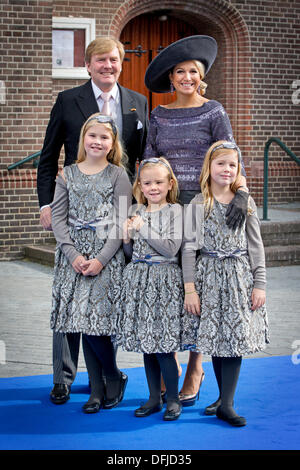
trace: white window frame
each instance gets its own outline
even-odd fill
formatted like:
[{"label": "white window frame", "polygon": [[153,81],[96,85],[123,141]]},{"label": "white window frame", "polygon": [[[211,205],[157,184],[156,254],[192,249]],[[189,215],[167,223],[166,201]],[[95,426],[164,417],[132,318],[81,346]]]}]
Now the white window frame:
[{"label": "white window frame", "polygon": [[[85,29],[85,49],[91,41],[95,39],[95,19],[89,18],[58,17],[52,17],[52,29]],[[52,67],[52,78],[69,79],[88,79],[89,75],[85,67],[59,68]]]}]

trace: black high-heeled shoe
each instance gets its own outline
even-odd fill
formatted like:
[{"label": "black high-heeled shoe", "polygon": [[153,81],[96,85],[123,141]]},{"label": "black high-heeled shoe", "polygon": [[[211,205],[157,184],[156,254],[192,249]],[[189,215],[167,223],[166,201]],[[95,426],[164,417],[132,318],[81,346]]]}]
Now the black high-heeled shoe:
[{"label": "black high-heeled shoe", "polygon": [[179,394],[179,398],[181,403],[183,407],[186,407],[195,405],[197,399],[198,401],[199,399],[200,393],[200,389],[202,384],[205,377],[204,371],[201,376],[198,392],[194,395],[190,395],[184,394],[180,392]]}]

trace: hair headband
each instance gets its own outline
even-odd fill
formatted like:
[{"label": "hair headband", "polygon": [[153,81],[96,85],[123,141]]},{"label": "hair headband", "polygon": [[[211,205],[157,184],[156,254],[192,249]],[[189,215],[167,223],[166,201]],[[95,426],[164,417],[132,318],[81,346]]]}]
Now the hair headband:
[{"label": "hair headband", "polygon": [[140,175],[141,169],[143,168],[145,164],[150,163],[158,164],[163,164],[168,170],[171,176],[172,176],[171,170],[168,164],[162,160],[158,159],[160,158],[153,157],[153,158],[146,159],[141,161],[139,165],[138,172],[138,178]]},{"label": "hair headband", "polygon": [[235,143],[231,142],[225,142],[221,144],[220,144],[213,148],[211,152],[210,153],[210,158],[215,151],[219,149],[233,149],[237,151],[238,155],[238,160],[240,163],[242,158],[241,156],[241,152],[239,148]]},{"label": "hair headband", "polygon": [[109,116],[105,115],[97,115],[99,116],[91,117],[91,118],[87,120],[86,124],[93,120],[95,120],[100,123],[109,123],[111,126],[114,134],[116,137],[117,132],[117,128],[115,123],[113,119]]}]

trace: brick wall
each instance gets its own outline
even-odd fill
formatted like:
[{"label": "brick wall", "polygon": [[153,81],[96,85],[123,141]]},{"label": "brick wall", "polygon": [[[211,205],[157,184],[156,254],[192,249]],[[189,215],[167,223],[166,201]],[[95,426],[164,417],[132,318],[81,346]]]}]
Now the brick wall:
[{"label": "brick wall", "polygon": [[[120,1],[74,0],[64,1],[2,0],[0,7],[1,42],[3,46],[1,54],[1,84],[5,85],[6,92],[5,101],[0,103],[1,129],[0,164],[0,231],[1,259],[10,259],[23,256],[23,245],[53,240],[51,233],[41,231],[36,190],[36,170],[29,162],[18,170],[7,171],[7,166],[32,153],[40,150],[52,105],[59,91],[81,84],[81,80],[53,80],[51,76],[51,32],[52,16],[93,17],[96,21],[96,35],[110,33],[119,36],[123,28],[132,17],[162,8],[174,9],[174,14],[194,25],[201,25],[201,34],[214,34],[220,44],[220,54],[215,65],[217,79],[207,76],[212,98],[218,99],[224,104],[231,118],[236,138],[243,151],[250,188],[258,204],[262,204],[263,169],[263,151],[266,140],[272,136],[279,137],[299,158],[300,154],[300,138],[299,105],[292,103],[293,83],[300,78],[299,50],[300,34],[300,20],[299,1],[259,0],[210,0],[189,0],[183,5],[181,1],[135,0]],[[270,203],[300,200],[300,168],[284,155],[280,148],[272,144],[270,150]]]},{"label": "brick wall", "polygon": [[22,248],[24,244],[30,243],[34,240],[49,238],[48,232],[40,233],[39,217],[36,194],[36,170],[30,165],[26,165],[21,169],[8,173],[7,166],[40,149],[45,128],[48,120],[49,110],[52,104],[51,53],[52,2],[42,2],[15,0],[1,0],[1,79],[5,86],[5,102],[0,104],[1,128],[0,171],[0,206],[1,230],[0,234],[1,252],[2,258],[21,257],[23,252]]},{"label": "brick wall", "polygon": [[[265,142],[271,137],[279,137],[300,159],[300,104],[293,104],[293,84],[296,80],[300,80],[300,20],[299,0],[287,1],[257,0],[245,1],[235,0],[230,2],[236,7],[243,17],[247,25],[251,42],[252,85],[251,90],[252,98],[251,121],[251,152],[249,152],[249,169],[251,189],[255,194],[258,204],[262,204],[263,172],[263,154]],[[281,203],[300,199],[300,167],[290,159],[278,145],[271,144],[269,154],[269,204]]]}]

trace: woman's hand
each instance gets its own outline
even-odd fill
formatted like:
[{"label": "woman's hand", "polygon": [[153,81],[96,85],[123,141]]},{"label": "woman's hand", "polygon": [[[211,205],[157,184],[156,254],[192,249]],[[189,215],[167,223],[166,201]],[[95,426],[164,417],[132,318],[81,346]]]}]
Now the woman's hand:
[{"label": "woman's hand", "polygon": [[194,315],[200,316],[201,312],[200,305],[200,299],[198,294],[195,290],[193,291],[188,291],[185,293],[184,306],[185,310],[189,313],[193,314]]},{"label": "woman's hand", "polygon": [[86,259],[81,255],[80,255],[73,261],[72,266],[77,273],[82,273],[82,269],[83,263],[87,262],[86,261]]},{"label": "woman's hand", "polygon": [[82,274],[85,276],[95,276],[99,274],[103,268],[103,267],[102,263],[95,258],[89,260],[87,260],[81,265],[82,269]]},{"label": "woman's hand", "polygon": [[266,298],[265,291],[261,289],[257,288],[253,288],[252,294],[251,298],[252,304],[251,308],[253,311],[259,308],[265,304]]}]

